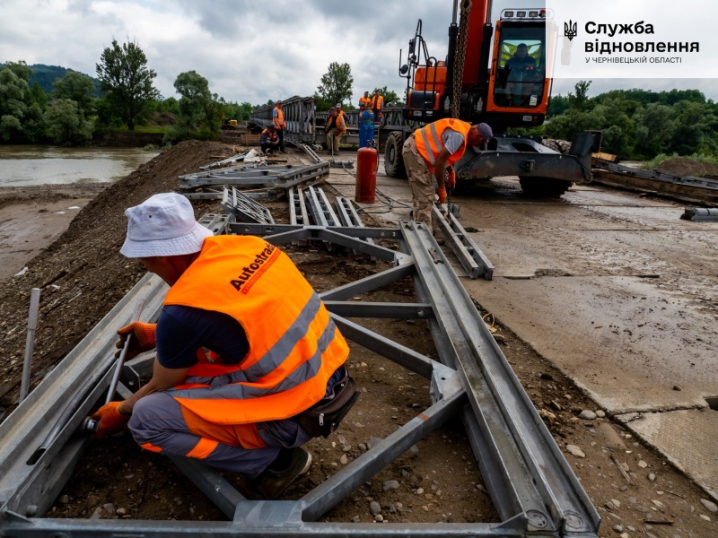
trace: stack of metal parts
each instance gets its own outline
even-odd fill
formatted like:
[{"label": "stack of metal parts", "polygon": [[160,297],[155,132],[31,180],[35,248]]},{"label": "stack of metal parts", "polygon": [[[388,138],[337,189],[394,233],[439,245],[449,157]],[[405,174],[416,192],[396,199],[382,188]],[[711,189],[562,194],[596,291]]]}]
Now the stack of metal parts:
[{"label": "stack of metal parts", "polygon": [[[430,406],[297,501],[249,501],[218,473],[193,459],[172,459],[230,521],[161,521],[52,519],[44,517],[71,473],[74,465],[91,438],[75,433],[80,423],[101,398],[110,382],[108,375],[97,375],[98,381],[54,441],[35,463],[27,463],[58,417],[63,403],[75,397],[79,380],[105,363],[113,351],[114,330],[126,322],[137,299],[145,298],[144,322],[157,317],[166,288],[159,278],[147,275],[28,397],[0,427],[0,536],[172,536],[183,534],[260,537],[275,536],[337,537],[353,534],[370,537],[419,535],[426,538],[475,537],[596,537],[601,519],[493,338],[459,278],[424,224],[404,223],[398,228],[370,228],[352,226],[282,225],[233,222],[231,217],[225,222],[230,233],[256,235],[277,246],[301,240],[328,242],[390,262],[388,269],[319,294],[345,338],[430,380]],[[335,505],[456,414],[461,417],[482,476],[500,520],[489,523],[400,523],[376,524],[319,522]],[[346,318],[427,319],[440,361],[436,361]],[[419,299],[418,303],[362,302],[355,298],[409,276],[413,277]],[[151,359],[138,358],[127,364],[119,392],[122,397],[137,389],[139,373],[150,371]],[[396,250],[366,242],[369,238],[395,242]],[[327,216],[317,191],[311,197],[320,215]],[[205,219],[208,224],[223,227],[215,215]]]},{"label": "stack of metal parts", "polygon": [[246,157],[249,152],[245,151],[235,155],[228,158],[199,167],[203,171],[221,167],[230,164],[241,161]]},{"label": "stack of metal parts", "polygon": [[266,194],[272,197],[280,197],[293,187],[311,185],[321,181],[323,177],[329,174],[329,163],[325,162],[306,166],[284,165],[268,165],[258,166],[246,165],[230,167],[214,171],[207,171],[184,175],[180,176],[180,191],[190,199],[216,199],[221,198],[220,193],[217,189],[221,187],[252,187],[266,190]]},{"label": "stack of metal parts", "polygon": [[274,224],[273,218],[269,209],[257,202],[232,186],[231,190],[225,188],[223,192],[223,197],[220,205],[226,213],[233,216],[237,221],[267,224]]}]

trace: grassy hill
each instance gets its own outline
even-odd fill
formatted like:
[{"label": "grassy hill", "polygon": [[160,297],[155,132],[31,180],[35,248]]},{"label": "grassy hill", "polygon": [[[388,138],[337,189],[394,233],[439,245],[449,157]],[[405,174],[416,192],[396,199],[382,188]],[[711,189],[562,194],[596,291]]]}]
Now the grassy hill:
[{"label": "grassy hill", "polygon": [[[52,93],[52,84],[55,79],[63,77],[67,73],[74,70],[62,67],[40,64],[36,64],[27,66],[34,72],[29,82],[31,87],[36,81],[46,93]],[[100,87],[100,82],[96,79],[91,77],[95,86],[95,93],[97,97],[101,96]]]}]

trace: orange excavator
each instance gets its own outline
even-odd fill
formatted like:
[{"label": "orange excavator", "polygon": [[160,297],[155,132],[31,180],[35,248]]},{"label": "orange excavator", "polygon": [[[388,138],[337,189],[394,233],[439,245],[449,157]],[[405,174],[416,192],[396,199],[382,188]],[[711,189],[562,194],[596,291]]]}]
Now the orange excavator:
[{"label": "orange excavator", "polygon": [[601,133],[585,131],[577,134],[568,153],[563,155],[543,145],[539,136],[512,136],[504,134],[510,127],[531,127],[541,125],[545,119],[550,97],[551,81],[548,68],[554,54],[556,34],[550,13],[541,8],[503,9],[494,26],[491,22],[491,0],[455,0],[449,32],[448,54],[442,60],[430,55],[422,33],[422,20],[418,22],[414,38],[409,41],[406,63],[402,63],[400,51],[399,75],[407,80],[407,104],[402,113],[404,120],[403,125],[387,125],[382,128],[390,131],[385,145],[385,168],[388,175],[395,177],[406,177],[400,150],[404,140],[421,124],[447,117],[454,117],[472,123],[487,122],[495,133],[486,151],[473,148],[454,166],[459,180],[480,179],[503,176],[519,176],[523,191],[531,195],[560,196],[573,184],[591,181],[590,154],[600,149]]}]

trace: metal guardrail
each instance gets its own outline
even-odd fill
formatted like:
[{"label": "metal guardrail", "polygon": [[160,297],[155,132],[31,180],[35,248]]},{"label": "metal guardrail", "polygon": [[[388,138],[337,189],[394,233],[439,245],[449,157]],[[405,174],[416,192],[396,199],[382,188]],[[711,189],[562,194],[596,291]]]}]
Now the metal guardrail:
[{"label": "metal guardrail", "polygon": [[[469,296],[424,224],[404,223],[397,229],[235,223],[227,221],[229,231],[262,236],[276,246],[299,240],[326,241],[390,261],[394,267],[319,294],[344,337],[430,380],[431,406],[296,501],[248,501],[218,473],[190,459],[173,460],[231,521],[157,521],[52,519],[43,517],[64,482],[68,480],[80,447],[71,429],[42,458],[43,467],[27,469],[23,454],[34,449],[33,439],[42,435],[55,402],[72,391],[90,359],[58,367],[0,428],[3,444],[0,454],[0,468],[6,471],[0,479],[0,535],[11,537],[58,536],[153,536],[206,535],[260,537],[272,536],[343,537],[349,535],[369,538],[419,536],[426,538],[511,537],[596,537],[600,518],[489,332]],[[487,523],[370,524],[316,522],[334,506],[452,416],[461,415],[487,489],[502,521]],[[428,319],[441,362],[435,361],[344,317],[397,317]],[[77,353],[94,356],[97,345],[103,352],[114,340],[107,337],[120,320],[128,317],[136,296],[149,284],[143,280],[88,336]],[[351,299],[406,277],[414,276],[420,303],[363,303]],[[106,385],[104,379],[75,416],[84,418]],[[396,240],[400,250],[373,245],[363,240],[370,237]],[[161,290],[153,288],[153,298],[162,296]],[[147,311],[159,309],[156,299]]]}]

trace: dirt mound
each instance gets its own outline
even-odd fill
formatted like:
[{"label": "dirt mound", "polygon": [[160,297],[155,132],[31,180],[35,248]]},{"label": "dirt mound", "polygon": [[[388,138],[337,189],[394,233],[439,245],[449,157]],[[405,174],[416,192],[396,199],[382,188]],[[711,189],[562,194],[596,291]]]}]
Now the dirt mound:
[{"label": "dirt mound", "polygon": [[167,112],[154,112],[150,119],[150,124],[161,126],[176,125],[178,121],[175,115],[171,113]]},{"label": "dirt mound", "polygon": [[681,177],[685,176],[708,177],[706,178],[718,179],[718,166],[682,157],[676,157],[666,161],[657,168],[657,171],[670,174]]},{"label": "dirt mound", "polygon": [[66,232],[44,252],[27,264],[28,270],[23,276],[12,278],[0,284],[0,333],[4,335],[0,344],[0,421],[17,401],[24,350],[30,289],[37,286],[42,289],[40,316],[36,334],[32,381],[34,385],[118,302],[145,272],[139,261],[126,260],[119,252],[126,232],[125,208],[138,204],[155,193],[175,190],[178,186],[177,175],[197,171],[197,165],[216,161],[216,155],[232,155],[232,148],[217,142],[187,141],[161,154],[103,191],[77,215]]}]

